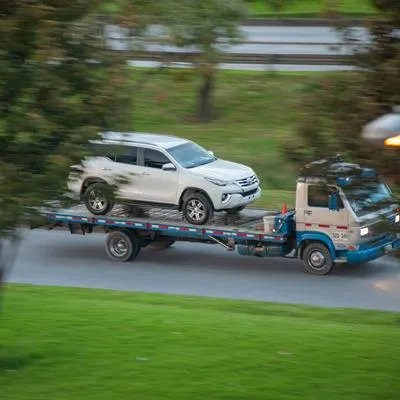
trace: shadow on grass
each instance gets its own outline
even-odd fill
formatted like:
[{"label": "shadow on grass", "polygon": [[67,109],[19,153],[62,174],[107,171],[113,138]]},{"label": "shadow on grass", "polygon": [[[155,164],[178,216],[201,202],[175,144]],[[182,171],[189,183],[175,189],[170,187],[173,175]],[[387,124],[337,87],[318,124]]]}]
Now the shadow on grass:
[{"label": "shadow on grass", "polygon": [[33,353],[24,354],[24,352],[20,350],[5,346],[0,346],[0,374],[6,372],[17,372],[21,370],[27,366],[36,362],[42,359],[42,355]]}]

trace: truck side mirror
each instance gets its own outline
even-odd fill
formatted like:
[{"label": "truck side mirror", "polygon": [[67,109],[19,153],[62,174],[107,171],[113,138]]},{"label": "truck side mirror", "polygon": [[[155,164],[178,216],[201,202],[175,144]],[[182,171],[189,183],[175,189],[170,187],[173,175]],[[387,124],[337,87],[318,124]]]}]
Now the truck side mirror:
[{"label": "truck side mirror", "polygon": [[336,192],[329,194],[329,200],[328,204],[329,210],[332,210],[337,211],[338,209],[338,195]]}]

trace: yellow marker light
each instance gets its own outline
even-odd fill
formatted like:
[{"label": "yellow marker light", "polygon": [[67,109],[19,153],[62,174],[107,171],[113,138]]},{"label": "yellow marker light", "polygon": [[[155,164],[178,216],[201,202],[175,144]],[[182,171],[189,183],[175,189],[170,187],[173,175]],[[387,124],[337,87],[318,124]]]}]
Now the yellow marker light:
[{"label": "yellow marker light", "polygon": [[386,139],[384,143],[385,143],[386,146],[396,147],[400,147],[400,135],[399,135],[397,136],[396,136]]}]

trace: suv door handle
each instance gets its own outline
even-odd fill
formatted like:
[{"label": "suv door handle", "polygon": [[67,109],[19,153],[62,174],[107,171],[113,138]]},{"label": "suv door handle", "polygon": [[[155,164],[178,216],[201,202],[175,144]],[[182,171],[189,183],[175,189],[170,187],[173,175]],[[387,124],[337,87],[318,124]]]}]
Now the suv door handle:
[{"label": "suv door handle", "polygon": [[313,214],[312,213],[312,211],[310,210],[306,210],[305,209],[304,214],[309,215]]},{"label": "suv door handle", "polygon": [[145,172],[141,172],[140,175],[151,175],[149,173]]},{"label": "suv door handle", "polygon": [[102,170],[109,171],[111,171],[111,168],[103,167]]}]

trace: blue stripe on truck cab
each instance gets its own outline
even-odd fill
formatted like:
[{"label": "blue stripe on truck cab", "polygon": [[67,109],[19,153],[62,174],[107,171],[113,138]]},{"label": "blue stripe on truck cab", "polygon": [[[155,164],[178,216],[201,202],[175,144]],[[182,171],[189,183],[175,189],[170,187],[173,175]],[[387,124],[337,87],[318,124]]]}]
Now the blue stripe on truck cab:
[{"label": "blue stripe on truck cab", "polygon": [[333,242],[329,236],[325,234],[320,232],[304,231],[297,231],[296,234],[297,247],[299,250],[304,242],[304,241],[308,241],[319,242],[325,245],[329,250],[333,259],[337,258],[336,257],[336,253],[335,248]]}]

